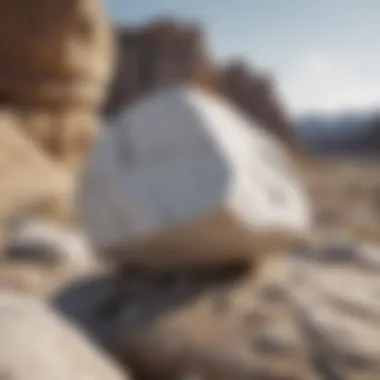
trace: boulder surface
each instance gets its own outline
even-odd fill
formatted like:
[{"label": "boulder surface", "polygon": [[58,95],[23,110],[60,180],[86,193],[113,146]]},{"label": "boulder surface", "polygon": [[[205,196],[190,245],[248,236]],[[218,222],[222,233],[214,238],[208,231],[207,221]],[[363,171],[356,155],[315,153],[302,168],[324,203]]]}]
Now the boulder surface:
[{"label": "boulder surface", "polygon": [[0,180],[1,195],[0,208],[0,222],[3,222],[7,217],[18,209],[35,202],[45,199],[57,200],[57,203],[69,201],[72,182],[69,175],[57,165],[50,160],[44,152],[40,149],[18,129],[15,123],[15,119],[11,113],[2,113],[0,116],[0,169],[1,173]]},{"label": "boulder surface", "polygon": [[113,68],[113,43],[112,32],[101,0],[5,0],[0,2],[0,91],[0,107],[11,113],[18,119],[14,126],[23,130],[55,159],[72,164],[78,164],[97,131],[98,123],[98,111],[104,100]]},{"label": "boulder surface", "polygon": [[96,249],[127,263],[175,264],[223,261],[251,257],[308,230],[310,213],[309,205],[286,151],[280,141],[253,124],[227,101],[191,86],[173,86],[153,93],[125,110],[102,133],[89,156],[82,175],[78,198],[79,208],[84,227]]},{"label": "boulder surface", "polygon": [[109,358],[93,345],[77,330],[47,307],[32,298],[15,293],[2,291],[0,295],[0,377],[4,379],[25,380],[61,380],[65,379],[82,380],[88,379],[101,380],[122,380],[127,378]]}]

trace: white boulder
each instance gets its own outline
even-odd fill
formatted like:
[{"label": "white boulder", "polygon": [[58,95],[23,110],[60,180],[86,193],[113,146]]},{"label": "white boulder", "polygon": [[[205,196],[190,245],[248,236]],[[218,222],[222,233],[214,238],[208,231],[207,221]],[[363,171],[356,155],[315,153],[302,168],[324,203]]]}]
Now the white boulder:
[{"label": "white boulder", "polygon": [[38,219],[33,219],[22,221],[11,230],[8,239],[5,245],[5,257],[12,260],[30,261],[54,264],[72,264],[80,266],[87,266],[93,262],[93,255],[85,235],[79,232],[50,220]]},{"label": "white boulder", "polygon": [[80,179],[78,198],[79,211],[90,239],[96,249],[107,257],[130,263],[135,262],[154,264],[212,263],[255,255],[269,245],[306,231],[309,227],[310,215],[309,205],[284,148],[278,140],[255,125],[225,100],[191,87],[177,86],[157,91],[124,110],[111,124],[104,127],[89,156]]},{"label": "white boulder", "polygon": [[19,380],[105,380],[126,380],[127,377],[110,358],[84,337],[82,333],[41,303],[31,298],[16,293],[1,291],[0,296],[0,378]]}]

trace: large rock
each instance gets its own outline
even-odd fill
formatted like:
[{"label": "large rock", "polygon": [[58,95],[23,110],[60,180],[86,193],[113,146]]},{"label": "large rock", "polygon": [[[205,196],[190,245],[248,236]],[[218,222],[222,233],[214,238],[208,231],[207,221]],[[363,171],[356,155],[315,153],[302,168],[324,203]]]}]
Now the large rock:
[{"label": "large rock", "polygon": [[113,67],[113,45],[112,36],[101,0],[41,0],[35,1],[21,0],[16,2],[12,0],[0,1],[0,91],[0,106],[5,107],[20,119],[16,125],[24,130],[55,158],[70,163],[78,163],[97,130],[97,112],[104,100]]},{"label": "large rock", "polygon": [[309,206],[281,143],[250,122],[227,102],[195,88],[174,86],[157,92],[124,111],[109,128],[104,129],[90,156],[84,171],[79,192],[79,207],[85,228],[97,250],[104,251],[124,262],[142,262],[161,265],[222,261],[253,256],[308,230]]},{"label": "large rock", "polygon": [[[257,273],[239,273],[232,270],[221,273],[212,269],[212,274],[175,275],[168,279],[164,276],[140,277],[140,281],[131,275],[124,283],[124,297],[121,295],[109,318],[110,324],[108,345],[119,359],[131,366],[137,378],[154,380],[197,379],[210,380],[217,379],[230,380],[234,379],[313,380],[317,378],[309,361],[308,341],[304,337],[294,312],[292,303],[286,299],[286,291],[282,283],[277,289],[274,281],[265,286],[257,285]],[[111,305],[105,303],[104,307],[111,309]],[[268,300],[269,296],[275,301]]]},{"label": "large rock", "polygon": [[61,112],[56,112],[54,109],[49,111],[45,109],[31,108],[22,112],[18,111],[17,107],[12,107],[6,112],[13,115],[14,127],[19,129],[45,151],[49,157],[66,166],[73,168],[80,164],[94,138],[98,134],[99,124],[98,117],[93,111],[66,109]]},{"label": "large rock", "polygon": [[5,254],[5,258],[11,261],[32,262],[51,264],[65,264],[83,267],[90,266],[93,262],[93,256],[86,239],[80,232],[66,226],[61,225],[56,222],[36,219],[23,221],[11,230],[6,245]]},{"label": "large rock", "polygon": [[46,380],[71,379],[76,380],[95,379],[121,380],[127,378],[109,358],[93,345],[77,330],[46,307],[31,298],[13,293],[2,291],[0,295],[0,373],[1,378],[19,380]]},{"label": "large rock", "polygon": [[70,177],[66,172],[49,160],[49,158],[24,135],[21,132],[17,127],[17,120],[10,114],[2,113],[0,116],[0,166],[1,170],[0,183],[1,192],[0,211],[0,222],[2,222],[16,210],[44,200],[54,203],[55,201],[63,206],[70,203],[70,193],[72,186]]}]

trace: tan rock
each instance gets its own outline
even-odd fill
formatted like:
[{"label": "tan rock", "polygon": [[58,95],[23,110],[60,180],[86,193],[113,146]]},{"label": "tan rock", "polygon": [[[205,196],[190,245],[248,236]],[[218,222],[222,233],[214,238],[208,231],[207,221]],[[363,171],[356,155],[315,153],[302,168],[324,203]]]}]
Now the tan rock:
[{"label": "tan rock", "polygon": [[331,252],[328,246],[323,249],[308,249],[280,254],[270,259],[255,271],[241,267],[214,268],[210,271],[153,273],[137,271],[133,267],[120,278],[119,294],[102,303],[102,318],[109,323],[109,344],[119,358],[132,367],[138,378],[153,380],[187,378],[210,380],[219,379],[239,379],[314,380],[331,378],[353,380],[363,379],[374,380],[379,377],[380,342],[379,264],[374,265],[375,252],[368,253],[368,247],[360,247],[354,251],[348,250],[347,255]]},{"label": "tan rock", "polygon": [[24,105],[40,105],[48,107],[76,106],[94,107],[102,101],[105,87],[108,81],[111,67],[111,36],[101,0],[54,0],[22,1],[5,0],[0,3],[0,76],[0,102]]},{"label": "tan rock", "polygon": [[[58,263],[54,266],[40,260],[10,260],[5,256],[0,259],[0,288],[15,290],[21,293],[30,295],[39,299],[48,300],[57,293],[61,292],[73,283],[80,281],[84,278],[91,278],[104,272],[106,268],[95,261],[86,265],[78,265],[75,263]],[[79,299],[79,304],[84,304],[83,299]],[[91,312],[90,307],[86,312]]]},{"label": "tan rock", "polygon": [[258,379],[314,379],[312,368],[308,368],[308,355],[307,344],[293,314],[292,305],[280,294],[277,301],[264,300],[256,286],[256,273],[241,269],[230,267],[224,270],[215,268],[208,272],[148,275],[134,275],[132,270],[126,277],[120,288],[119,299],[103,304],[105,314],[109,319],[112,333],[109,337],[109,344],[115,355],[123,362],[129,364],[138,378],[157,380],[166,379],[170,380],[192,378],[207,380]]},{"label": "tan rock", "polygon": [[61,168],[50,161],[44,153],[17,128],[18,120],[11,114],[3,112],[0,116],[0,187],[1,191],[0,212],[0,220],[2,222],[19,208],[38,202],[45,199],[64,204],[70,200],[70,194],[72,186],[72,180],[68,174]]},{"label": "tan rock", "polygon": [[78,164],[97,131],[98,125],[98,108],[102,105],[110,80],[114,62],[113,36],[103,6],[103,0],[54,0],[22,1],[5,0],[0,2],[0,89],[0,106],[5,106],[19,119],[15,126],[21,128],[55,159],[73,166]]},{"label": "tan rock", "polygon": [[76,380],[95,379],[120,380],[129,378],[111,360],[92,343],[85,338],[82,333],[47,307],[33,299],[12,292],[2,291],[0,295],[0,376],[5,379],[24,380],[56,380],[71,379]]},{"label": "tan rock", "polygon": [[17,127],[23,130],[24,133],[43,148],[48,155],[68,167],[75,167],[80,165],[99,129],[99,122],[96,114],[85,110],[66,109],[62,111],[51,111],[44,109],[33,108],[20,112],[16,112]]}]

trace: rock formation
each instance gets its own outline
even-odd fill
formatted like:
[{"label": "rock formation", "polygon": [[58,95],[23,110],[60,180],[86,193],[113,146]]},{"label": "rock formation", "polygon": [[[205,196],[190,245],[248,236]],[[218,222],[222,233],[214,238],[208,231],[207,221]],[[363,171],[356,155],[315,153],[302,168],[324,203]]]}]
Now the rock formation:
[{"label": "rock formation", "polygon": [[9,109],[21,117],[20,126],[56,158],[67,160],[81,152],[91,139],[96,129],[96,110],[103,102],[112,66],[112,50],[111,33],[103,9],[101,0],[41,0],[35,1],[23,0],[17,1],[5,0],[0,2],[0,107]]},{"label": "rock formation", "polygon": [[124,27],[118,30],[118,48],[119,58],[112,88],[105,110],[106,115],[110,116],[115,114],[143,94],[164,85],[176,83],[192,82],[211,91],[215,91],[228,97],[249,116],[269,130],[275,133],[290,144],[294,144],[294,136],[289,119],[277,98],[274,83],[262,74],[258,73],[253,74],[252,70],[244,65],[231,64],[225,69],[220,69],[213,63],[205,41],[204,33],[200,28],[194,25],[189,26],[170,20],[163,20],[139,29],[128,28]]},{"label": "rock formation", "polygon": [[225,100],[187,84],[160,90],[136,102],[120,114],[109,127],[104,129],[85,166],[80,190],[79,205],[85,228],[97,249],[107,255],[117,255],[121,261],[150,263],[163,266],[186,262],[203,262],[228,261],[265,252],[275,244],[281,244],[288,238],[307,232],[309,225],[309,205],[292,170],[289,158],[279,141],[252,123]]},{"label": "rock formation", "polygon": [[9,231],[9,235],[4,250],[4,259],[13,262],[23,262],[38,263],[52,265],[70,265],[78,267],[83,267],[90,266],[93,261],[93,256],[91,251],[84,236],[74,229],[63,226],[56,222],[41,219],[28,220],[22,221]]},{"label": "rock formation", "polygon": [[327,379],[370,380],[379,378],[380,342],[380,301],[377,295],[380,282],[379,246],[369,247],[363,244],[352,244],[349,239],[337,245],[326,241],[325,234],[320,234],[320,242],[301,244],[270,258],[264,265],[254,270],[237,266],[199,271],[169,271],[158,273],[131,269],[115,282],[121,290],[117,294],[108,280],[98,279],[75,285],[59,296],[59,302],[68,314],[92,329],[94,336],[100,335],[114,354],[134,372],[136,379],[151,380],[201,379],[208,380],[222,379],[311,380]]},{"label": "rock formation", "polygon": [[76,329],[46,306],[31,298],[12,292],[2,290],[0,294],[0,378],[18,380],[47,380],[70,379],[76,380],[93,379],[126,380],[127,376],[104,354],[89,341]]},{"label": "rock formation", "polygon": [[10,215],[20,209],[39,203],[43,200],[64,205],[70,203],[70,191],[72,182],[68,175],[56,165],[36,146],[16,127],[19,125],[17,117],[11,113],[2,112],[0,115],[0,166],[1,170],[0,183],[1,194],[0,209],[0,223],[4,222]]},{"label": "rock formation", "polygon": [[275,84],[272,78],[261,73],[256,72],[250,68],[248,64],[241,61],[235,61],[227,65],[221,72],[220,77],[221,91],[233,102],[252,119],[256,120],[264,126],[270,131],[294,147],[296,144],[295,135],[292,128],[290,117],[287,113],[285,108],[281,103],[275,91]]}]

